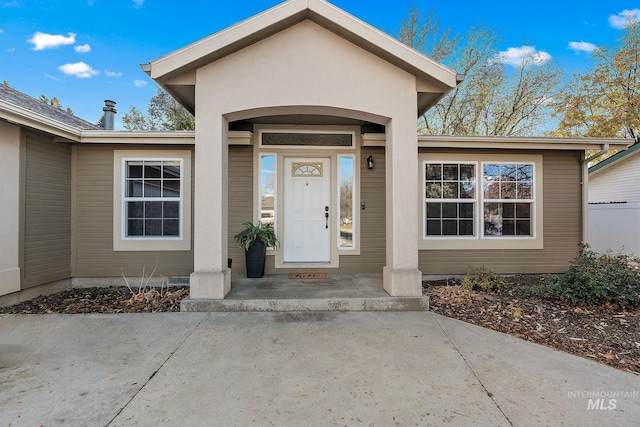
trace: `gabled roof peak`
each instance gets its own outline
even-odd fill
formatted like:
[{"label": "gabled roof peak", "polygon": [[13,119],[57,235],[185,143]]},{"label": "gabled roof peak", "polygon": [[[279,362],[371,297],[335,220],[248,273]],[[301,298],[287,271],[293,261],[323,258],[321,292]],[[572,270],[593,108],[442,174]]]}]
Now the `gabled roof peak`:
[{"label": "gabled roof peak", "polygon": [[458,84],[459,76],[452,70],[405,45],[396,39],[371,26],[324,0],[288,0],[263,12],[148,63],[142,65],[142,69],[188,108],[193,111],[192,91],[186,89],[190,84],[181,83],[181,87],[172,87],[170,81],[249,46],[306,20],[312,21],[356,45],[440,89],[444,95]]}]

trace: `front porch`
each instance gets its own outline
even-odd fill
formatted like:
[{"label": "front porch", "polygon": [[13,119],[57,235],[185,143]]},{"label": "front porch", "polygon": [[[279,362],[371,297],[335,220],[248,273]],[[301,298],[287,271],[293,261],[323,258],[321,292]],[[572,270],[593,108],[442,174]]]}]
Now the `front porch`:
[{"label": "front porch", "polygon": [[391,297],[382,287],[383,276],[379,274],[329,274],[327,279],[290,279],[288,275],[267,275],[259,279],[250,279],[234,275],[232,279],[233,285],[225,299],[194,299],[188,298],[182,301],[181,310],[185,312],[277,312],[312,311],[427,311],[429,307],[429,300],[427,296],[405,297]]}]

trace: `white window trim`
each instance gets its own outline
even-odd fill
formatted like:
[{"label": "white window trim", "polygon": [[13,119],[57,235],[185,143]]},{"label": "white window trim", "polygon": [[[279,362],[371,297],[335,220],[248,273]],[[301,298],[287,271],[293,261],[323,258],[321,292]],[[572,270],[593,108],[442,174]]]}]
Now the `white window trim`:
[{"label": "white window trim", "polygon": [[[191,151],[187,150],[114,150],[114,159],[113,202],[113,251],[180,251],[191,250]],[[150,161],[181,161],[181,196],[180,237],[163,237],[159,236],[147,237],[126,237],[125,224],[126,217],[125,188],[126,174],[125,165],[127,161],[142,161],[140,160]]]},{"label": "white window trim", "polygon": [[[419,153],[419,166],[422,171],[419,175],[421,182],[419,186],[419,210],[420,214],[419,235],[419,250],[464,250],[487,249],[543,249],[543,157],[539,155],[481,154],[428,153]],[[534,165],[534,182],[532,236],[483,236],[482,222],[480,216],[483,211],[483,203],[482,184],[483,174],[482,165],[489,163],[526,163]],[[425,199],[426,183],[424,167],[426,162],[435,163],[476,163],[476,198],[468,200],[475,200],[474,223],[475,236],[432,236],[426,237],[426,208]]]}]

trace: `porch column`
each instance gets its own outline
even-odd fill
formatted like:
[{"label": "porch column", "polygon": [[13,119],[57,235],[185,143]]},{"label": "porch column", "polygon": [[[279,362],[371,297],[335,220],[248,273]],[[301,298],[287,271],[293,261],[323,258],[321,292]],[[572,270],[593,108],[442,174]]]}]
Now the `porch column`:
[{"label": "porch column", "polygon": [[383,270],[383,288],[392,296],[420,296],[422,292],[422,273],[418,269],[418,213],[418,169],[416,160],[417,156],[417,132],[415,112],[410,110],[390,121],[386,128],[386,204],[386,265]]},{"label": "porch column", "polygon": [[[222,299],[229,292],[231,284],[231,271],[227,268],[228,248],[228,145],[227,141],[228,123],[221,113],[215,114],[205,98],[196,113],[195,172],[194,221],[194,270],[190,278],[190,297],[194,299]],[[198,111],[208,112],[200,118]]]}]

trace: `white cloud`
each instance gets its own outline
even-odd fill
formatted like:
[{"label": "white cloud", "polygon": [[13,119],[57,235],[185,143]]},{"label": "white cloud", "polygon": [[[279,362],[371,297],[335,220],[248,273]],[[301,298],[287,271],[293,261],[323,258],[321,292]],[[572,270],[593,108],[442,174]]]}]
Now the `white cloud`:
[{"label": "white cloud", "polygon": [[627,25],[634,22],[640,22],[640,9],[636,9],[628,10],[626,9],[616,15],[610,15],[608,20],[611,26],[615,28],[622,29]]},{"label": "white cloud", "polygon": [[105,70],[105,74],[109,77],[121,77],[123,74],[120,72],[115,72],[107,70]]},{"label": "white cloud", "polygon": [[132,0],[136,8],[141,8],[143,5],[145,0]]},{"label": "white cloud", "polygon": [[59,35],[53,35],[40,32],[36,32],[28,42],[33,44],[35,46],[31,49],[36,51],[45,49],[50,48],[55,48],[64,45],[70,45],[75,43],[75,38],[76,34],[72,33],[68,33],[67,36]]},{"label": "white cloud", "polygon": [[13,47],[11,47],[7,49],[8,54],[9,53],[11,53],[15,52],[16,49]]},{"label": "white cloud", "polygon": [[87,53],[91,51],[91,48],[89,44],[82,44],[84,45],[80,45],[74,46],[74,50],[78,53]]},{"label": "white cloud", "polygon": [[543,65],[551,59],[551,55],[543,51],[537,51],[535,47],[531,46],[523,46],[515,48],[509,48],[505,51],[501,51],[495,56],[494,60],[501,63],[510,65],[518,68],[531,63],[538,65]]},{"label": "white cloud", "polygon": [[134,80],[134,85],[137,87],[141,88],[147,86],[147,82],[142,80]]},{"label": "white cloud", "polygon": [[568,43],[568,49],[570,49],[576,52],[585,52],[590,53],[596,50],[598,48],[595,44],[587,42],[582,41],[578,42],[573,41]]},{"label": "white cloud", "polygon": [[58,67],[63,73],[74,76],[78,78],[91,78],[91,77],[99,74],[99,71],[94,70],[91,66],[83,62],[72,63],[68,63]]},{"label": "white cloud", "polygon": [[0,34],[4,32],[4,30],[0,28]]}]

